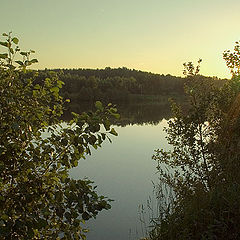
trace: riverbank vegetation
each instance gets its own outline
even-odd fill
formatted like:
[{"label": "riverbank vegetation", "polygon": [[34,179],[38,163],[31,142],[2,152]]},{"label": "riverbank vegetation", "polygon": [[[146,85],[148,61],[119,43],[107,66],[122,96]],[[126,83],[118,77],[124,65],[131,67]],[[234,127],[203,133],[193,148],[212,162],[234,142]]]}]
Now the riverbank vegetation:
[{"label": "riverbank vegetation", "polygon": [[185,64],[185,70],[186,77],[185,90],[189,104],[188,110],[183,111],[181,106],[177,102],[172,102],[172,109],[173,117],[169,122],[169,126],[166,130],[168,143],[172,146],[171,152],[160,149],[156,150],[153,159],[157,161],[160,181],[158,188],[158,216],[152,219],[152,229],[149,234],[149,239],[154,240],[167,239],[171,240],[180,239],[240,239],[240,176],[239,172],[240,156],[239,148],[240,138],[240,51],[239,41],[237,42],[233,52],[228,51],[224,52],[223,57],[232,74],[232,78],[221,87],[217,88],[209,81],[200,77],[199,72],[199,64],[195,69],[192,63]]},{"label": "riverbank vegetation", "polygon": [[[81,114],[72,113],[71,120],[65,124],[61,119],[64,110],[64,106],[69,101],[63,99],[59,94],[61,88],[64,83],[53,73],[48,73],[48,77],[42,79],[41,84],[37,83],[38,71],[27,70],[29,66],[38,61],[31,58],[32,50],[25,52],[20,51],[18,38],[12,37],[11,33],[3,35],[4,41],[0,42],[3,51],[0,55],[0,178],[0,239],[4,240],[23,239],[75,239],[86,239],[84,223],[91,218],[95,218],[99,211],[110,209],[110,199],[97,194],[96,188],[90,180],[84,179],[73,180],[69,175],[69,170],[78,165],[79,161],[89,154],[93,148],[98,149],[104,141],[108,139],[110,134],[118,135],[111,126],[111,119],[119,116],[116,109],[110,104],[105,107],[98,100],[95,104],[95,111]],[[23,59],[14,59],[19,55]]]}]

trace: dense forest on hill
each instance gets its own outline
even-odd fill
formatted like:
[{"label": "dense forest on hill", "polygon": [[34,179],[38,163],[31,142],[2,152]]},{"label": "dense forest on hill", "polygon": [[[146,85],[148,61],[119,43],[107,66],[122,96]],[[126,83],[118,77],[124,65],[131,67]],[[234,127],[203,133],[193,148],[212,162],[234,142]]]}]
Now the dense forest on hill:
[{"label": "dense forest on hill", "polygon": [[[112,68],[108,67],[104,69],[55,69],[50,72],[57,73],[59,77],[64,83],[62,90],[62,93],[65,98],[70,98],[72,102],[89,101],[93,102],[99,100],[106,102],[120,103],[121,102],[132,102],[150,100],[160,100],[155,96],[180,96],[184,95],[184,86],[185,78],[173,76],[169,74],[165,75],[161,74],[157,74],[126,68]],[[38,79],[44,79],[50,76],[49,70],[40,70]],[[218,85],[221,85],[225,81],[220,79],[200,76],[203,78],[218,80],[213,82]]]}]

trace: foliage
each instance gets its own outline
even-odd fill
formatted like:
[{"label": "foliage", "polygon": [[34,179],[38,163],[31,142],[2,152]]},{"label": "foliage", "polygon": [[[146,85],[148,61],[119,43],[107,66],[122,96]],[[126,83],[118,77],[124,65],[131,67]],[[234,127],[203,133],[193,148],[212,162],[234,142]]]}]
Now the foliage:
[{"label": "foliage", "polygon": [[[125,67],[119,68],[110,68],[108,67],[104,69],[53,69],[52,71],[59,73],[59,79],[65,83],[61,91],[64,97],[70,97],[73,103],[76,103],[80,101],[93,102],[97,100],[100,100],[104,102],[113,102],[117,104],[122,103],[132,103],[132,101],[138,102],[142,101],[149,102],[148,96],[152,96],[152,100],[157,96],[184,96],[184,88],[185,78],[173,76],[169,74],[165,75],[161,74],[156,74],[149,72],[145,72],[133,69],[129,69]],[[48,76],[48,69],[39,72],[38,80],[40,81]],[[217,85],[222,85],[226,80],[216,78],[219,80],[213,82]],[[209,77],[203,77],[201,77],[209,80],[214,78]]]},{"label": "foliage", "polygon": [[160,188],[159,193],[163,193],[163,187],[173,191],[173,195],[168,199],[159,194],[159,201],[166,204],[164,208],[162,203],[158,220],[153,218],[154,224],[153,228],[150,234],[150,239],[239,239],[240,235],[240,179],[239,173],[240,111],[240,86],[239,63],[240,59],[239,46],[237,45],[233,54],[228,51],[224,52],[224,57],[233,74],[233,78],[220,88],[216,88],[212,82],[203,79],[198,75],[199,69],[199,64],[195,69],[192,63],[185,64],[186,82],[185,89],[189,102],[189,107],[184,109],[174,101],[172,104],[173,118],[169,122],[169,127],[166,129],[168,142],[172,145],[172,151],[165,151],[162,149],[157,149],[153,157],[158,163],[158,168],[160,175]]},{"label": "foliage", "polygon": [[[140,95],[167,95],[172,94],[179,95],[183,95],[183,85],[184,79],[182,78],[169,75],[163,75],[122,68],[113,69],[109,68],[104,69],[56,69],[52,71],[60,73],[60,78],[65,84],[62,89],[63,95],[70,97],[74,102],[83,101],[93,101],[97,100],[106,101],[111,101],[115,103],[128,102],[132,101],[131,96]],[[39,74],[39,79],[46,77],[46,72],[42,70]],[[91,95],[87,94],[91,91]]]},{"label": "foliage", "polygon": [[[69,177],[69,170],[78,165],[78,161],[91,153],[91,149],[100,147],[103,141],[108,138],[110,134],[117,135],[110,123],[111,117],[119,117],[116,109],[110,103],[106,108],[100,102],[96,102],[96,112],[73,114],[72,120],[68,123],[64,123],[60,118],[64,110],[63,105],[70,100],[64,101],[59,92],[64,83],[59,80],[56,73],[50,72],[41,84],[37,84],[38,71],[31,71],[26,68],[36,62],[36,59],[31,59],[31,54],[35,51],[21,52],[18,46],[18,39],[10,34],[4,33],[5,41],[0,42],[0,44],[6,51],[0,55],[0,91],[1,95],[0,108],[0,238],[1,239],[85,239],[85,230],[82,225],[85,221],[97,215],[99,211],[110,208],[109,199],[102,196],[97,195],[95,188],[90,180],[74,180]],[[14,60],[18,52],[22,56],[22,60]]]}]

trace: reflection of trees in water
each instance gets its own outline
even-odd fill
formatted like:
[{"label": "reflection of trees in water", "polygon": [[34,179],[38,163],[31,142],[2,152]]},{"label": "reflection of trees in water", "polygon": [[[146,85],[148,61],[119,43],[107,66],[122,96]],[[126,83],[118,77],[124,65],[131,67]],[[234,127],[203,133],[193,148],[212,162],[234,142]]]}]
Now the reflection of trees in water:
[{"label": "reflection of trees in water", "polygon": [[[115,120],[114,124],[118,126],[124,126],[137,124],[138,125],[149,124],[156,125],[163,119],[169,119],[171,116],[170,105],[167,101],[163,103],[159,103],[157,102],[151,103],[145,103],[143,102],[135,104],[117,104],[116,106],[122,118]],[[83,103],[79,104],[71,104],[69,109],[64,115],[64,120],[66,120],[70,119],[71,112],[73,111],[77,113],[86,112],[91,111],[89,110],[94,110],[94,104],[92,103]]]},{"label": "reflection of trees in water", "polygon": [[136,124],[139,125],[148,124],[157,125],[163,119],[169,119],[171,116],[170,106],[169,103],[164,104],[150,103],[138,103],[140,104],[136,104],[120,105],[118,106],[118,110],[121,116],[121,119],[116,121],[115,125],[123,126]]}]

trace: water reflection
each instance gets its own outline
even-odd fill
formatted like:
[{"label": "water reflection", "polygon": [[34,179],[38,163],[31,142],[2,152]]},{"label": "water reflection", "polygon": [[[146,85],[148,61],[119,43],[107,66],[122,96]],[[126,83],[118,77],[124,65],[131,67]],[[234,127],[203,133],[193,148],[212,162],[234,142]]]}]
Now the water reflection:
[{"label": "water reflection", "polygon": [[[162,102],[148,103],[140,102],[142,103],[128,104],[117,104],[116,106],[120,114],[121,118],[117,120],[115,120],[114,125],[120,126],[124,127],[124,126],[137,124],[138,125],[148,124],[155,125],[159,124],[163,119],[169,119],[171,116],[170,106],[168,102]],[[71,113],[73,111],[79,113],[83,112],[84,111],[94,110],[94,104],[90,103],[81,103],[81,105],[72,104],[69,109],[64,115],[64,120],[70,119]]]},{"label": "water reflection", "polygon": [[[87,223],[91,231],[87,234],[87,240],[133,240],[138,239],[144,235],[140,220],[138,208],[142,204],[152,195],[153,187],[152,182],[157,182],[156,168],[157,164],[151,158],[155,149],[160,148],[168,148],[163,128],[167,126],[167,120],[170,116],[170,111],[168,106],[140,104],[138,105],[118,106],[119,111],[122,116],[120,120],[114,123],[118,126],[114,127],[120,136],[112,138],[112,144],[105,142],[101,148],[93,152],[91,156],[88,156],[86,160],[81,160],[78,167],[74,168],[71,172],[71,176],[76,179],[86,177],[92,180],[96,183],[98,192],[110,198],[115,200],[112,204],[112,209],[102,212],[97,216],[96,220],[92,220]],[[82,105],[81,107],[85,112],[90,108],[84,109]]]}]

